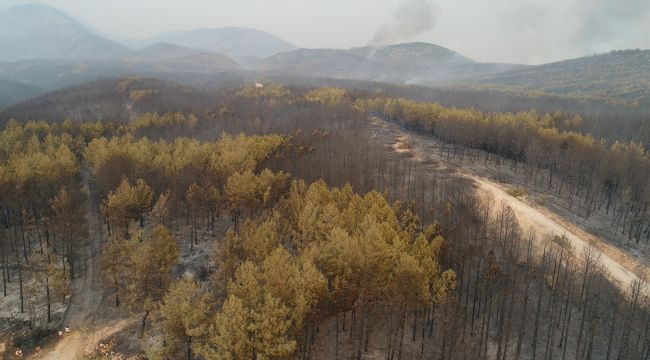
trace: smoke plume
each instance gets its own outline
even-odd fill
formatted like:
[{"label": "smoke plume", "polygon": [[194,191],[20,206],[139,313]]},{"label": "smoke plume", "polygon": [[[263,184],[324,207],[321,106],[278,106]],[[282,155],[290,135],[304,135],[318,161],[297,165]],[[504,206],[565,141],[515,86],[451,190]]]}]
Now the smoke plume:
[{"label": "smoke plume", "polygon": [[391,20],[381,25],[374,34],[374,35],[369,45],[384,45],[411,40],[417,36],[433,28],[436,18],[433,5],[427,0],[406,0],[395,12]]},{"label": "smoke plume", "polygon": [[649,15],[650,11],[650,1],[646,0],[582,0],[579,7],[581,15],[577,20],[579,24],[578,30],[571,39],[578,46],[588,51],[590,50],[597,51],[602,48],[621,47],[617,40],[622,37],[629,38],[643,37],[647,39],[650,21]]}]

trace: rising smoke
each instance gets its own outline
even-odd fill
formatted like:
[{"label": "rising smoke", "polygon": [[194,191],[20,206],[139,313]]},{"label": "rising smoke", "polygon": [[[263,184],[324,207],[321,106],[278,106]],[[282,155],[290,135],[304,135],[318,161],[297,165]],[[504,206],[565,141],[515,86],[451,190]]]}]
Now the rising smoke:
[{"label": "rising smoke", "polygon": [[375,46],[393,44],[399,42],[411,40],[421,34],[432,29],[435,24],[436,17],[433,5],[427,0],[406,0],[395,12],[390,20],[380,26],[374,34],[370,44]]},{"label": "rising smoke", "polygon": [[571,39],[575,45],[586,51],[596,51],[603,47],[608,48],[620,46],[616,40],[621,37],[634,38],[636,34],[647,39],[650,28],[650,0],[588,0],[579,1],[580,16],[576,18],[579,26],[578,30]]}]

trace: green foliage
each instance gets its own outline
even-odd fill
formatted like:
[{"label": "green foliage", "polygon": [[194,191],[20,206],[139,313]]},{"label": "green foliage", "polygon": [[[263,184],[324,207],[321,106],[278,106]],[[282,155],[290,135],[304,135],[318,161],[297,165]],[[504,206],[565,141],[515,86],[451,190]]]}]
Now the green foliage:
[{"label": "green foliage", "polygon": [[271,106],[277,106],[287,102],[293,102],[295,96],[291,91],[280,84],[274,83],[266,84],[261,87],[252,84],[244,87],[237,91],[236,96],[252,99],[261,99],[266,101]]},{"label": "green foliage", "polygon": [[419,305],[444,302],[455,286],[456,278],[452,271],[440,272],[437,258],[444,247],[444,241],[432,227],[422,229],[419,220],[407,209],[401,212],[398,204],[390,205],[379,192],[371,192],[363,196],[354,193],[349,186],[331,189],[322,181],[307,186],[301,181],[294,181],[288,193],[259,221],[246,220],[238,233],[230,231],[217,251],[216,258],[220,271],[214,284],[226,287],[227,299],[212,321],[208,336],[200,351],[208,359],[232,359],[253,356],[266,359],[289,356],[295,351],[298,337],[321,318],[341,312],[363,309],[364,304]]},{"label": "green foliage", "polygon": [[185,115],[176,111],[176,113],[167,113],[161,116],[157,113],[148,113],[141,116],[132,121],[125,130],[134,134],[145,131],[145,130],[150,131],[155,129],[168,131],[183,128],[190,129],[195,128],[199,121],[193,114]]},{"label": "green foliage", "polygon": [[144,179],[157,193],[173,184],[172,188],[179,198],[183,198],[191,184],[212,185],[220,189],[228,177],[235,172],[256,171],[259,164],[272,157],[283,149],[287,141],[285,137],[278,135],[256,136],[246,136],[242,134],[234,136],[224,134],[217,142],[202,143],[194,139],[178,138],[172,143],[164,141],[152,141],[145,138],[139,140],[130,135],[108,139],[104,138],[95,139],[89,143],[85,155],[97,180],[99,188],[104,195],[118,186],[125,176],[128,180]]},{"label": "green foliage", "polygon": [[132,90],[129,94],[129,100],[133,102],[137,102],[143,100],[154,97],[157,93],[157,91],[148,89],[150,90]]},{"label": "green foliage", "polygon": [[354,103],[357,108],[370,114],[381,116],[387,120],[401,123],[408,128],[429,133],[448,143],[478,149],[517,161],[527,161],[529,168],[547,169],[552,173],[558,173],[563,181],[617,191],[620,196],[625,189],[629,189],[629,200],[644,203],[650,196],[646,173],[650,172],[650,157],[643,144],[619,141],[609,144],[603,139],[597,139],[590,135],[571,130],[563,131],[558,129],[568,126],[579,126],[583,120],[580,116],[570,116],[559,113],[551,114],[539,114],[535,112],[509,113],[484,113],[471,109],[448,108],[432,103],[423,103],[402,99],[359,99]]},{"label": "green foliage", "polygon": [[131,239],[124,243],[125,249],[124,256],[125,272],[127,300],[131,308],[138,309],[147,306],[146,302],[159,300],[165,292],[171,280],[171,270],[176,264],[180,254],[175,238],[163,225],[156,225],[150,233],[137,232]]},{"label": "green foliage", "polygon": [[172,284],[162,301],[160,306],[158,323],[163,335],[163,343],[161,347],[157,345],[147,349],[148,358],[157,359],[178,358],[183,351],[190,351],[194,340],[205,335],[208,324],[208,316],[212,303],[210,295],[201,289],[195,281],[188,278],[184,278]]},{"label": "green foliage", "polygon": [[117,226],[123,229],[124,233],[124,238],[128,238],[130,223],[133,220],[140,220],[142,225],[142,218],[144,213],[151,206],[152,198],[152,190],[142,179],[138,179],[134,185],[128,184],[130,183],[124,178],[115,191],[111,191],[108,195],[103,205],[104,214]]},{"label": "green foliage", "polygon": [[250,169],[242,173],[236,172],[229,176],[225,185],[225,194],[229,202],[234,209],[246,209],[252,213],[256,212],[262,207],[272,203],[277,200],[284,191],[290,176],[283,172],[273,173],[269,170],[265,169],[259,175],[255,175]]},{"label": "green foliage", "polygon": [[314,102],[328,106],[335,106],[339,105],[345,101],[346,92],[344,89],[336,88],[322,88],[316,89],[310,91],[305,94],[305,99],[310,102]]},{"label": "green foliage", "polygon": [[506,191],[510,196],[517,197],[517,198],[520,197],[527,195],[527,191],[525,189],[521,188],[511,188]]}]

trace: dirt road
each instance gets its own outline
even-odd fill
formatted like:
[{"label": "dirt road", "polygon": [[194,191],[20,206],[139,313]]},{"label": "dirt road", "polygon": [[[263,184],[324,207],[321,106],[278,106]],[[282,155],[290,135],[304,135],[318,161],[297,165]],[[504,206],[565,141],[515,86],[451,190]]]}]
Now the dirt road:
[{"label": "dirt road", "polygon": [[[87,246],[83,246],[83,253],[80,257],[84,262],[84,272],[72,282],[71,287],[72,298],[60,327],[69,326],[71,331],[63,336],[54,346],[32,357],[36,359],[81,359],[94,349],[98,342],[124,328],[131,320],[116,320],[99,323],[102,300],[102,293],[99,273],[100,269],[100,252],[103,245],[103,234],[102,223],[97,210],[97,204],[93,203],[89,195],[84,208],[87,217],[88,231],[89,236]],[[89,174],[84,174],[86,185],[86,191],[89,191]]]},{"label": "dirt road", "polygon": [[[650,278],[650,272],[647,266],[630,255],[609,244],[604,240],[581,229],[574,223],[545,208],[509,195],[505,186],[479,175],[468,166],[454,163],[443,156],[436,150],[435,140],[425,136],[409,134],[402,130],[397,125],[388,123],[375,118],[372,123],[375,131],[381,136],[394,142],[394,150],[402,152],[409,151],[414,160],[423,162],[434,161],[456,171],[457,173],[474,181],[477,186],[477,190],[492,195],[495,201],[495,205],[499,205],[503,202],[512,208],[517,219],[523,229],[532,228],[540,238],[547,236],[564,236],[569,240],[575,254],[580,255],[587,247],[592,246],[600,257],[600,263],[607,271],[609,278],[624,290],[633,282],[639,279],[646,281]],[[650,289],[646,288],[646,292],[650,297]]]},{"label": "dirt road", "polygon": [[[581,254],[591,243],[588,239],[582,238],[580,233],[575,228],[571,229],[563,226],[555,221],[539,210],[524,202],[510,195],[498,185],[491,181],[470,175],[470,176],[477,184],[479,189],[492,194],[496,204],[506,203],[512,210],[523,229],[532,228],[539,236],[560,236],[564,235],[569,241],[575,254]],[[610,279],[624,287],[640,278],[602,251],[594,244],[593,248],[599,253],[602,266],[606,268],[609,273]]]},{"label": "dirt road", "polygon": [[111,322],[99,328],[94,327],[74,330],[67,334],[52,348],[32,357],[32,359],[71,360],[80,359],[84,359],[95,350],[97,346],[102,340],[107,338],[136,323],[137,319],[123,319]]}]

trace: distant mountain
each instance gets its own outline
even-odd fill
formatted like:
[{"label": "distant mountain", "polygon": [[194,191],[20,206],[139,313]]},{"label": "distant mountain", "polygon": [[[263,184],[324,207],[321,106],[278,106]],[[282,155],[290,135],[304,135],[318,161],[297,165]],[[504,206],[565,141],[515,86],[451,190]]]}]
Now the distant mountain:
[{"label": "distant mountain", "polygon": [[[291,44],[267,32],[246,28],[226,27],[165,33],[139,42],[136,51],[101,36],[80,21],[47,5],[31,4],[0,10],[0,107],[49,91],[101,78],[138,75],[195,83],[210,83],[213,78],[237,80],[243,74],[249,77],[261,76],[366,81],[439,87],[453,87],[453,91],[486,93],[497,92],[516,97],[557,96],[612,103],[640,110],[650,108],[650,50],[624,50],[535,66],[476,62],[444,47],[426,43],[408,43],[385,46],[370,46],[347,49],[297,49]],[[249,74],[244,68],[258,72]]]},{"label": "distant mountain", "polygon": [[[105,78],[47,93],[5,108],[0,114],[0,129],[10,119],[15,119],[19,121],[26,121],[34,119],[49,121],[61,121],[68,118],[79,121],[83,119],[108,120],[129,119],[129,110],[126,106],[131,92],[135,90],[157,90],[162,89],[163,82],[156,80],[141,79],[133,78],[123,79]],[[181,90],[178,85],[166,86],[176,91]],[[163,106],[167,103],[162,101]]]},{"label": "distant mountain", "polygon": [[73,59],[49,60],[44,59],[36,60],[28,60],[0,63],[0,78],[12,83],[32,87],[49,91],[102,78],[139,75],[161,77],[165,75],[173,75],[181,78],[184,74],[198,75],[203,74],[216,74],[241,68],[235,61],[222,54],[208,53],[171,44],[155,44],[138,51],[134,51],[119,59],[91,60]]},{"label": "distant mountain", "polygon": [[264,31],[249,28],[227,27],[209,29],[205,28],[186,31],[171,32],[158,35],[145,40],[143,44],[150,44],[162,42],[174,44],[205,51],[224,54],[240,62],[250,62],[256,59],[262,59],[283,52],[294,50],[297,47],[274,35]]},{"label": "distant mountain", "polygon": [[547,64],[516,69],[475,79],[474,83],[499,88],[513,89],[542,92],[563,95],[572,95],[586,97],[600,97],[624,102],[637,105],[650,105],[650,50],[621,50],[607,53]]},{"label": "distant mountain", "polygon": [[89,81],[102,77],[109,76],[113,70],[117,61],[113,60],[91,61],[87,60],[83,61],[79,60],[24,60],[14,62],[0,63],[0,78],[33,87],[42,88],[48,91]]},{"label": "distant mountain", "polygon": [[287,73],[298,75],[341,79],[370,80],[413,84],[436,85],[448,83],[481,75],[492,74],[521,67],[522,65],[478,63],[463,56],[451,50],[433,44],[423,43],[405,43],[395,45],[376,47],[366,47],[347,49],[300,49],[271,56],[260,63],[257,69],[264,71]]},{"label": "distant mountain", "polygon": [[[202,114],[205,108],[214,106],[214,98],[220,94],[216,89],[207,91],[186,86],[173,81],[136,77],[125,78],[104,78],[47,93],[13,105],[0,110],[0,130],[11,119],[26,121],[36,119],[48,121],[62,121],[67,118],[76,121],[103,120],[112,121],[118,120],[128,121],[141,114],[149,112],[165,113],[169,111]],[[140,91],[148,95],[135,98],[132,95]],[[216,84],[222,83],[224,79],[217,79]]]},{"label": "distant mountain", "polygon": [[202,51],[168,43],[157,43],[138,50],[129,56],[124,58],[122,66],[127,70],[142,72],[188,72],[209,73],[239,69],[239,64],[227,56],[222,54]]},{"label": "distant mountain", "polygon": [[45,92],[45,90],[41,88],[27,85],[10,80],[0,79],[0,108],[4,107],[11,104],[39,95]]},{"label": "distant mountain", "polygon": [[164,59],[175,58],[200,54],[206,52],[186,47],[169,43],[155,43],[140,49],[127,56],[126,59],[133,61],[136,60],[150,60],[155,58],[160,59]]},{"label": "distant mountain", "polygon": [[128,48],[99,36],[85,27],[80,23],[58,10],[48,6],[39,4],[30,4],[0,10],[0,61],[13,61],[27,59],[105,59],[122,57],[130,52]]}]

